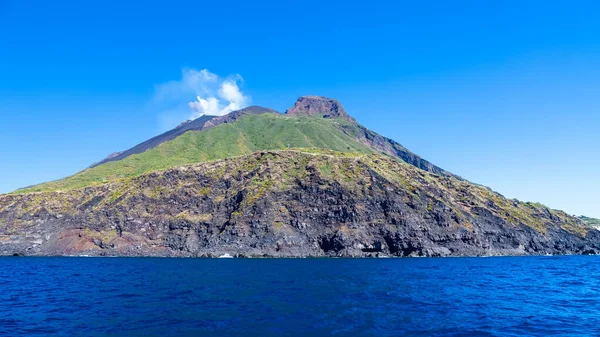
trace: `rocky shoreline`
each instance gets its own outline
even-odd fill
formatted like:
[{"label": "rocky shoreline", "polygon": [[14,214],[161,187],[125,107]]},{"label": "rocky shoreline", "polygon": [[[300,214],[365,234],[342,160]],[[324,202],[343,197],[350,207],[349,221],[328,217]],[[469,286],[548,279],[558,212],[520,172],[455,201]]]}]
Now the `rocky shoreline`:
[{"label": "rocky shoreline", "polygon": [[240,257],[417,257],[596,254],[600,252],[600,232],[575,218],[541,205],[510,200],[484,187],[461,180],[424,171],[386,156],[292,151],[262,151],[251,155],[172,169],[117,182],[71,191],[0,195],[0,255],[51,256],[89,255],[102,256],[218,257],[225,254]]}]

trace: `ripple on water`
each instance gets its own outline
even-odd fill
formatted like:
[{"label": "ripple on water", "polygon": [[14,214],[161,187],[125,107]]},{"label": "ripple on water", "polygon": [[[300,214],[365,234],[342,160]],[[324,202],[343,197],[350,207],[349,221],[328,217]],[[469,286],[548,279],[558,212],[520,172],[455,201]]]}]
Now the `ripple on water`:
[{"label": "ripple on water", "polygon": [[340,259],[258,260],[152,259],[0,258],[0,335],[63,336],[192,336],[196,335],[297,336],[315,335],[388,336],[408,335],[435,336],[543,336],[554,334],[569,336],[596,336],[600,325],[600,257],[584,256],[549,257],[410,259],[360,260]]}]

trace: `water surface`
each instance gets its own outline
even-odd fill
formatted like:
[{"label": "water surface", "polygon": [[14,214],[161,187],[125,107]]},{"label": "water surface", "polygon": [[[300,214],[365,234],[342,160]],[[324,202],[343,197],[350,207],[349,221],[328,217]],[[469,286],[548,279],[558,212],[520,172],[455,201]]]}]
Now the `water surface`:
[{"label": "water surface", "polygon": [[324,336],[544,336],[553,335],[576,336],[600,336],[600,256],[566,256],[560,257],[443,258],[435,259],[192,259],[124,258],[0,258],[0,335],[17,336]]}]

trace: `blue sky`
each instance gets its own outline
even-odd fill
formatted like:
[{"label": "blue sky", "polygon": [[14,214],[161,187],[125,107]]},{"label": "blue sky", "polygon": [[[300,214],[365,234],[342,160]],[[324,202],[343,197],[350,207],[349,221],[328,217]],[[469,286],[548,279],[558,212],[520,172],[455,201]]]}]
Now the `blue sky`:
[{"label": "blue sky", "polygon": [[206,69],[226,80],[240,74],[239,88],[253,103],[285,111],[299,95],[312,94],[336,97],[360,123],[399,142],[438,165],[475,182],[487,185],[507,196],[529,201],[538,201],[570,213],[600,217],[600,132],[600,20],[596,19],[600,5],[593,1],[359,1],[332,2],[312,1],[246,1],[208,2],[192,1],[146,2],[142,5],[120,1],[32,1],[0,0],[0,192],[70,175],[113,152],[125,149],[165,130],[190,114],[186,105],[196,97],[180,95],[180,104],[167,107],[156,102],[157,91],[167,82],[181,80],[183,69]]}]

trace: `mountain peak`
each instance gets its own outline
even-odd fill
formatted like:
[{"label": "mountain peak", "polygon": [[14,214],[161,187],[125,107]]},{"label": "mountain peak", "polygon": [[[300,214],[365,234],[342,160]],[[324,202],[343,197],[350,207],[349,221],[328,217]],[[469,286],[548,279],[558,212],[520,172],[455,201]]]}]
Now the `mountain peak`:
[{"label": "mountain peak", "polygon": [[354,120],[345,110],[338,100],[320,96],[300,96],[294,105],[286,111],[286,115],[295,116],[300,116],[304,115],[313,116],[321,116],[324,118],[333,118],[342,117],[349,121],[354,122]]}]

